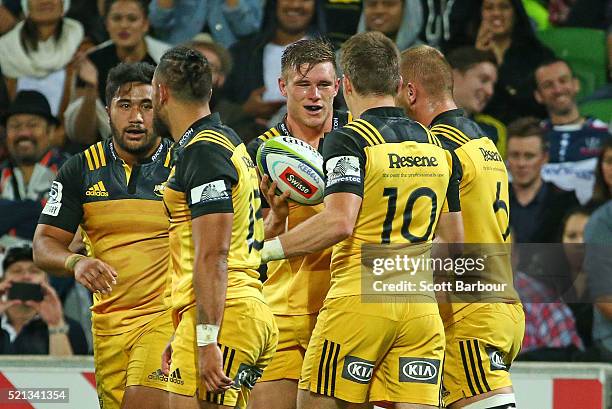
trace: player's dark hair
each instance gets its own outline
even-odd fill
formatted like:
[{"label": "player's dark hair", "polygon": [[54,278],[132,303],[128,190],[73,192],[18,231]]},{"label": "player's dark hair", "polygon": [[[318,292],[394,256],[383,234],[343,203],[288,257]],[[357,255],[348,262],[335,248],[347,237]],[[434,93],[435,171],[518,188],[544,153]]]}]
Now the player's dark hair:
[{"label": "player's dark hair", "polygon": [[448,62],[452,68],[462,73],[464,73],[476,65],[483,63],[490,63],[497,67],[497,63],[496,58],[492,51],[488,50],[480,50],[472,46],[465,46],[452,50],[446,57]]},{"label": "player's dark hair", "polygon": [[137,63],[121,63],[110,70],[107,77],[105,95],[106,105],[109,106],[112,99],[123,85],[130,83],[134,83],[151,84],[155,68],[152,65],[145,62],[139,62]]},{"label": "player's dark hair", "polygon": [[228,50],[221,45],[217,43],[209,41],[193,40],[186,43],[185,46],[198,50],[200,48],[205,49],[211,51],[216,54],[219,59],[221,65],[220,69],[222,74],[226,76],[230,73],[232,69],[233,63],[231,56]]},{"label": "player's dark hair", "polygon": [[343,73],[349,78],[355,89],[361,95],[389,95],[393,96],[397,94],[401,79],[399,72],[399,51],[393,41],[380,32],[371,31],[357,34],[353,36],[342,45],[340,59],[340,63]]},{"label": "player's dark hair", "polygon": [[187,102],[197,102],[201,103],[208,102],[211,96],[212,84],[212,74],[210,66],[205,57],[198,51],[188,47],[182,46],[177,46],[164,53],[157,67],[156,72],[160,82],[168,86],[175,98]]},{"label": "player's dark hair", "polygon": [[541,124],[540,120],[534,117],[523,117],[515,120],[510,123],[507,128],[507,134],[506,143],[508,144],[511,139],[516,138],[536,137],[540,140],[543,153],[548,151],[548,142],[545,131]]},{"label": "player's dark hair", "polygon": [[595,180],[591,202],[592,204],[597,205],[603,204],[612,198],[612,187],[607,185],[603,173],[602,167],[605,154],[612,149],[612,138],[606,138],[601,149],[601,151],[598,157],[597,165],[595,171]]},{"label": "player's dark hair", "polygon": [[405,83],[409,82],[420,83],[430,97],[452,97],[453,93],[453,79],[451,66],[440,51],[432,47],[424,45],[419,45],[408,49],[402,52],[401,57],[401,72]]},{"label": "player's dark hair", "polygon": [[[284,51],[281,60],[281,71],[283,78],[287,79],[289,70],[294,70],[305,76],[316,65],[321,63],[330,62],[333,66],[335,71],[337,71],[334,49],[332,44],[327,40],[323,38],[310,39],[300,40],[288,46]],[[304,70],[301,66],[307,65]]]},{"label": "player's dark hair", "polygon": [[148,7],[146,2],[142,0],[105,0],[104,5],[104,17],[106,17],[107,16],[110,9],[114,3],[122,1],[130,1],[136,3],[142,11],[145,19],[148,19]]}]

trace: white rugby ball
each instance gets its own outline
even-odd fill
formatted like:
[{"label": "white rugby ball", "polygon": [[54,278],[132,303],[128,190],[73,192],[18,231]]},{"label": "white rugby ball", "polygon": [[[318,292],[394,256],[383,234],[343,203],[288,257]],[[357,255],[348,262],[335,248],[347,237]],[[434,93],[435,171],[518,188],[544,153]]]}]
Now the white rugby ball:
[{"label": "white rugby ball", "polygon": [[285,136],[278,136],[265,142],[259,147],[256,158],[257,164],[261,173],[269,176],[273,181],[277,182],[277,186],[280,192],[290,191],[289,200],[305,205],[314,205],[323,202],[324,186],[323,159],[320,153],[307,143],[296,138]]}]

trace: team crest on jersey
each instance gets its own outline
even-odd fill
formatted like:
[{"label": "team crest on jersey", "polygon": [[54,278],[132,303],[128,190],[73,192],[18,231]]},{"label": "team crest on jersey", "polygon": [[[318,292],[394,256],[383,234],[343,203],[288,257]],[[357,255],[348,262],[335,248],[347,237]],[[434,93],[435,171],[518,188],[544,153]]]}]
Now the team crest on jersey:
[{"label": "team crest on jersey", "polygon": [[63,184],[57,181],[53,181],[50,189],[48,201],[45,205],[44,209],[42,210],[42,214],[56,217],[58,215],[62,205],[61,201],[62,197],[62,192],[63,188]]},{"label": "team crest on jersey", "polygon": [[327,180],[326,186],[328,187],[336,183],[342,182],[357,183],[361,183],[360,165],[358,157],[353,156],[340,156],[328,160],[326,164]]},{"label": "team crest on jersey", "polygon": [[226,188],[224,180],[218,180],[212,182],[206,183],[196,187],[192,188],[190,194],[191,204],[204,203],[208,203],[228,199],[229,195]]}]

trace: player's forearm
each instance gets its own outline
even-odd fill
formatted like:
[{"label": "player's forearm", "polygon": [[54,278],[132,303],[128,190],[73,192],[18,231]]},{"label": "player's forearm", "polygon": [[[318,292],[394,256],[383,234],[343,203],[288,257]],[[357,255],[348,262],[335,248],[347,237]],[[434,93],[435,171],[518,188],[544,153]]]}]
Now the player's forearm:
[{"label": "player's forearm", "polygon": [[65,265],[67,258],[76,254],[69,250],[70,242],[66,243],[63,241],[47,234],[41,232],[40,224],[36,231],[33,242],[33,255],[35,264],[43,270],[58,276],[73,276],[73,272],[67,270]]},{"label": "player's forearm", "polygon": [[220,326],[224,310],[227,287],[227,252],[218,252],[220,253],[203,256],[201,262],[196,262],[193,275],[193,283],[197,312],[197,324],[210,324]]},{"label": "player's forearm", "polygon": [[324,211],[307,220],[286,233],[279,236],[278,238],[282,247],[285,258],[300,256],[324,250],[345,239],[351,235],[354,225],[351,225],[345,217],[341,214]]}]

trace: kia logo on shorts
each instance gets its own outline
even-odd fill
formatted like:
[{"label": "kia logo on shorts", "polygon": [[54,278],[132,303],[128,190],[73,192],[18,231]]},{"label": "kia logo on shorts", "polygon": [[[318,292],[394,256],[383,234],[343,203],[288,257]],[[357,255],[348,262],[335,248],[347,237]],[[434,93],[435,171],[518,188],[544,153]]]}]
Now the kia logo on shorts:
[{"label": "kia logo on shorts", "polygon": [[344,363],[342,375],[343,378],[354,382],[364,384],[368,384],[372,378],[374,366],[374,362],[363,359],[358,357],[350,356],[345,356]]},{"label": "kia logo on shorts", "polygon": [[399,357],[400,365],[399,364],[400,371],[399,378],[400,382],[408,382],[421,383],[436,384],[438,380],[438,375],[440,364],[440,360],[414,357],[406,358],[408,357]]}]

